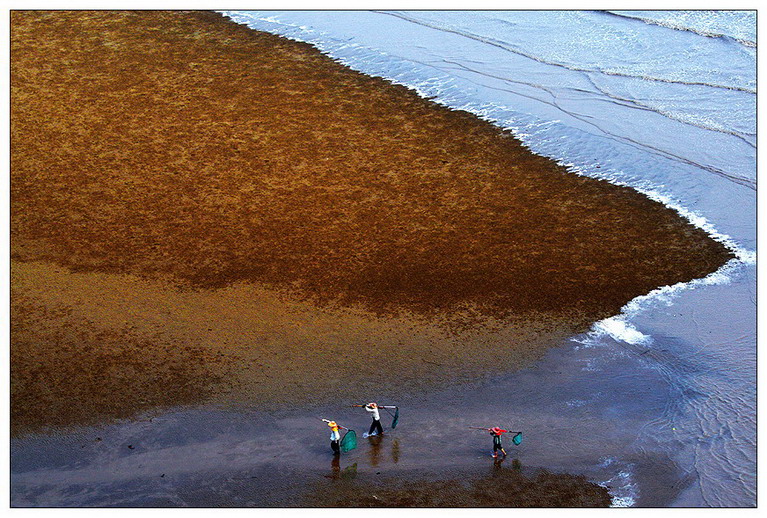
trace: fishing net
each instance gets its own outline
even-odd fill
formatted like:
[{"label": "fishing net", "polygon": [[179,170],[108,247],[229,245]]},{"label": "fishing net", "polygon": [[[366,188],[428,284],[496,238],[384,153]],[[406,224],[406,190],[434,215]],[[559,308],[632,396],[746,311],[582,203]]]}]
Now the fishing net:
[{"label": "fishing net", "polygon": [[395,412],[391,426],[392,429],[395,429],[398,423],[399,417],[399,408],[397,407],[395,407]]},{"label": "fishing net", "polygon": [[512,442],[516,445],[517,445],[521,444],[522,440],[522,432],[518,433],[512,438]]},{"label": "fishing net", "polygon": [[357,441],[356,432],[353,430],[348,430],[340,442],[340,447],[341,451],[345,453],[354,449],[357,447]]}]

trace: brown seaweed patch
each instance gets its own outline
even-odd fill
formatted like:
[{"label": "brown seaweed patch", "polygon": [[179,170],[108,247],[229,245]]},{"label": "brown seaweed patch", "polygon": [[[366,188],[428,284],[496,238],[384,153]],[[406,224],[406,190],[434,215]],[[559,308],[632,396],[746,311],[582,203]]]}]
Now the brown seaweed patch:
[{"label": "brown seaweed patch", "polygon": [[[13,426],[26,429],[38,427],[47,419],[52,423],[84,424],[159,407],[202,402],[265,409],[292,405],[309,397],[314,404],[357,400],[360,394],[387,393],[391,396],[424,393],[438,386],[475,380],[529,364],[550,346],[574,332],[562,315],[549,315],[467,330],[456,336],[437,323],[404,316],[382,319],[361,310],[319,308],[307,302],[285,300],[279,294],[245,283],[218,290],[180,290],[169,282],[150,281],[133,276],[90,272],[74,272],[46,263],[23,262],[12,265],[12,333]],[[130,371],[129,380],[119,368],[122,360]],[[65,380],[53,383],[54,392],[43,388],[52,380]],[[121,390],[104,390],[110,384]]]},{"label": "brown seaweed patch", "polygon": [[[18,275],[12,279],[12,413],[14,426],[93,422],[98,416],[119,417],[147,408],[218,398],[233,401],[230,383],[243,382],[236,395],[246,404],[275,405],[312,393],[344,398],[394,385],[418,394],[433,386],[527,364],[560,339],[618,311],[626,302],[655,288],[707,275],[726,262],[733,254],[670,209],[630,189],[571,174],[551,160],[535,155],[491,123],[420,98],[408,89],[352,71],[312,47],[240,26],[215,13],[169,11],[12,11],[11,16],[11,258]],[[381,381],[381,364],[398,375]]]},{"label": "brown seaweed patch", "polygon": [[319,507],[537,507],[608,507],[611,503],[611,498],[607,489],[588,481],[585,477],[566,474],[557,474],[542,470],[533,476],[527,476],[516,470],[496,468],[491,475],[482,477],[469,476],[456,479],[437,481],[407,481],[392,479],[381,481],[366,480],[345,476],[342,472],[337,479],[325,483],[307,499],[307,505]]},{"label": "brown seaweed patch", "polygon": [[11,430],[14,435],[46,428],[93,424],[108,418],[124,418],[155,407],[196,403],[210,396],[214,386],[229,383],[219,372],[226,369],[229,358],[220,354],[212,354],[204,349],[167,342],[158,337],[154,340],[142,339],[131,330],[131,326],[118,330],[100,328],[92,323],[74,318],[67,307],[43,307],[17,294],[13,296],[11,334]]},{"label": "brown seaweed patch", "polygon": [[426,315],[448,315],[467,304],[496,319],[532,311],[578,310],[592,321],[616,313],[624,303],[657,287],[704,276],[728,261],[731,252],[672,210],[628,188],[573,175],[549,159],[535,155],[494,125],[423,99],[410,90],[349,70],[310,46],[245,28],[214,14],[152,11],[13,11],[12,15],[12,253],[15,260],[47,260],[79,270],[173,277],[182,285],[216,289],[241,281],[271,285],[321,303],[361,304],[381,314],[405,310]]}]

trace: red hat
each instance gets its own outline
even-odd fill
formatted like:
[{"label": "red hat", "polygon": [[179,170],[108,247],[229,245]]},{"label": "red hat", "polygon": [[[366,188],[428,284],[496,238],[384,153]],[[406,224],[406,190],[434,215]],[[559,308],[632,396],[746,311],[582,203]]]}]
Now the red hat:
[{"label": "red hat", "polygon": [[491,431],[496,434],[500,434],[504,431],[500,428],[498,427],[495,427],[491,428]]}]

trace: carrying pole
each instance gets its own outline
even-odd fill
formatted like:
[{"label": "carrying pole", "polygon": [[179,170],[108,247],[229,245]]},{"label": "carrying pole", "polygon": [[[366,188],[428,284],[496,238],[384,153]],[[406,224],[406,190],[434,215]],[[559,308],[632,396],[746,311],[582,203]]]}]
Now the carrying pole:
[{"label": "carrying pole", "polygon": [[[473,427],[467,427],[471,429],[482,430],[488,431],[492,429],[492,428]],[[505,432],[505,433],[518,434],[523,432],[511,431],[507,431],[509,432]]]}]

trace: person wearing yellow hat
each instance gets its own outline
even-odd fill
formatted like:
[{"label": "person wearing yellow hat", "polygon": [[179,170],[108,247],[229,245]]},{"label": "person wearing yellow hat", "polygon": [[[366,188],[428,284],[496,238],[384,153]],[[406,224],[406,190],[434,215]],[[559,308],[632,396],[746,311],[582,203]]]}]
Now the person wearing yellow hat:
[{"label": "person wearing yellow hat", "polygon": [[334,455],[340,455],[340,440],[341,438],[339,430],[340,429],[350,430],[349,429],[338,424],[334,421],[325,419],[321,419],[330,427],[331,431],[330,440],[331,438],[331,448]]}]

